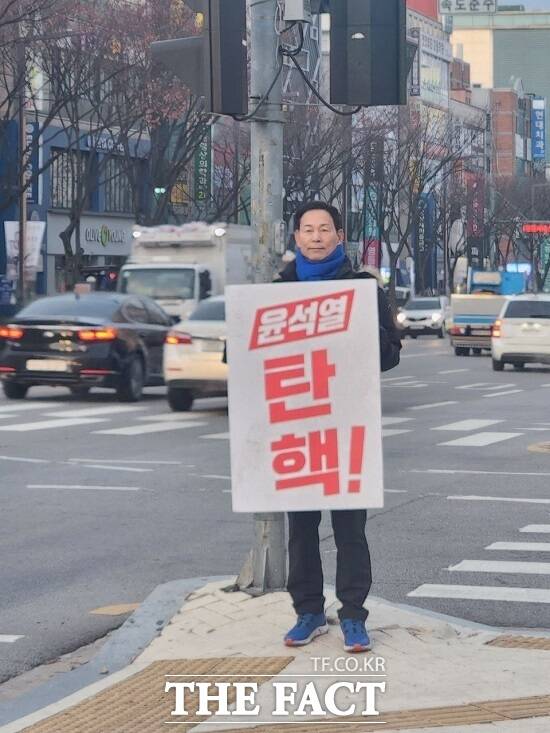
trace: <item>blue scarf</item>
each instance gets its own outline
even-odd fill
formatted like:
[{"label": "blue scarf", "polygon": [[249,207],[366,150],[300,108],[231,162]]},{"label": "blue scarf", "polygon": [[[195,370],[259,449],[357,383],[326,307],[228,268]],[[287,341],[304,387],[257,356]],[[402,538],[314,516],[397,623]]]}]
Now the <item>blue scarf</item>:
[{"label": "blue scarf", "polygon": [[346,256],[343,244],[339,244],[333,252],[326,259],[319,261],[312,261],[306,258],[298,248],[296,252],[296,269],[299,281],[309,281],[328,280],[333,279],[340,269],[346,258]]}]

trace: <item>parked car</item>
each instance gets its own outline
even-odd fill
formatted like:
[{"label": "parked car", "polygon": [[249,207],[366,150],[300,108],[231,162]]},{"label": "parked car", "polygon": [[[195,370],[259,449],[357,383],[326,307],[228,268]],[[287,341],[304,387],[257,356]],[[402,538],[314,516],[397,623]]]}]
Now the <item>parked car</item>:
[{"label": "parked car", "polygon": [[538,295],[522,295],[511,298],[505,303],[498,318],[493,327],[491,340],[492,362],[494,371],[502,371],[507,363],[521,369],[528,363],[539,363],[550,364],[550,295],[542,294]]},{"label": "parked car", "polygon": [[413,338],[423,334],[429,334],[436,335],[440,338],[444,338],[445,328],[445,321],[447,313],[447,300],[445,296],[425,297],[413,298],[406,303],[397,315],[397,321],[401,328],[404,335],[409,335]]},{"label": "parked car", "polygon": [[121,401],[139,401],[144,385],[159,385],[163,383],[162,365],[164,340],[172,324],[170,317],[151,299],[114,293],[91,293],[83,295],[70,294],[41,298],[23,309],[6,326],[0,326],[0,375],[6,397],[13,399],[23,399],[31,386],[39,385],[66,386],[75,394],[84,395],[94,386],[115,389]]},{"label": "parked car", "polygon": [[164,375],[169,405],[175,411],[183,411],[190,410],[196,397],[227,396],[227,364],[222,361],[226,342],[225,297],[215,296],[203,300],[192,313],[188,320],[180,322],[167,334],[164,352]]}]

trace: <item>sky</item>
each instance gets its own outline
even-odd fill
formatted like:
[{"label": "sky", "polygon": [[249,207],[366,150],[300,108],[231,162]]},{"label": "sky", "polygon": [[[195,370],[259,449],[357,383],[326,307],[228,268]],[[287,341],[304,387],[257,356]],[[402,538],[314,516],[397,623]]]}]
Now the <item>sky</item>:
[{"label": "sky", "polygon": [[[550,0],[517,0],[517,4],[524,4],[527,9],[539,10],[550,10]],[[501,4],[516,4],[516,0],[512,1],[513,0],[501,0]]]}]

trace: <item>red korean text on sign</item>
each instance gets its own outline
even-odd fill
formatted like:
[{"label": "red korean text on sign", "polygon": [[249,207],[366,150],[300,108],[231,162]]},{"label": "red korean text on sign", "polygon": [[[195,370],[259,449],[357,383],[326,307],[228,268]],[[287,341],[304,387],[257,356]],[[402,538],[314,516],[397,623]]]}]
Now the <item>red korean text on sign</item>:
[{"label": "red korean text on sign", "polygon": [[344,332],[348,330],[355,291],[350,290],[327,295],[279,305],[271,306],[257,310],[250,343],[250,350],[293,342],[340,332]]},{"label": "red korean text on sign", "polygon": [[[323,416],[331,414],[329,382],[336,374],[336,366],[329,362],[327,349],[314,351],[310,355],[311,367],[309,371],[312,376],[308,379],[306,375],[306,354],[301,354],[264,361],[265,396],[269,406],[269,416],[271,424]],[[287,399],[309,393],[316,404],[293,408],[288,406]]]},{"label": "red korean text on sign", "polygon": [[[286,434],[271,444],[274,471],[278,477],[275,488],[279,491],[319,485],[323,486],[325,496],[333,496],[341,493],[339,457],[339,429],[333,428],[322,431],[312,431],[305,435]],[[359,493],[361,489],[361,476],[364,459],[366,431],[365,426],[353,426],[351,430],[349,466],[348,464],[349,476],[347,487],[348,493]]]}]

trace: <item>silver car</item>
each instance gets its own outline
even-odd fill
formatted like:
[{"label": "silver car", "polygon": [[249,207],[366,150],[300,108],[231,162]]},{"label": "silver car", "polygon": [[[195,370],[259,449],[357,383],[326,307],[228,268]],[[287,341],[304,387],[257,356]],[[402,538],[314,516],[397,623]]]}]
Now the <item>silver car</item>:
[{"label": "silver car", "polygon": [[402,330],[403,336],[408,335],[415,339],[418,335],[426,334],[435,335],[442,339],[445,333],[445,323],[447,304],[445,296],[435,296],[433,297],[421,297],[410,299],[397,315],[397,321]]}]

